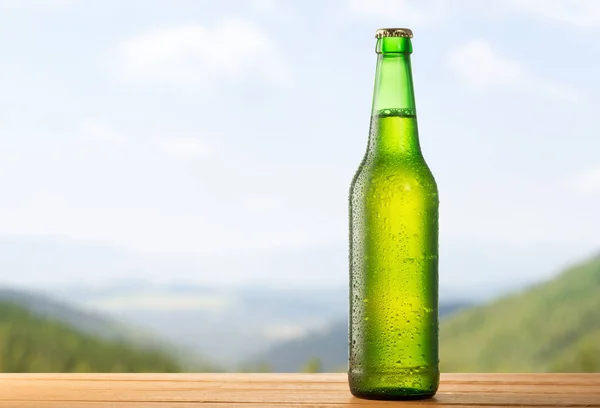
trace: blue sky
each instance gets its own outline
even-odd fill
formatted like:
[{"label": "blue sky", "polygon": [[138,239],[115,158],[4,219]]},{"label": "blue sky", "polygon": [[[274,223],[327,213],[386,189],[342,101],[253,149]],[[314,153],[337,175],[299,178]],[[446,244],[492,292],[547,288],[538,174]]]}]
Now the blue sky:
[{"label": "blue sky", "polygon": [[[0,232],[4,235],[49,236],[104,243],[146,255],[192,259],[285,251],[330,251],[340,266],[346,262],[348,185],[366,147],[375,63],[374,30],[388,25],[413,28],[413,64],[421,145],[441,189],[440,251],[477,258],[479,248],[517,248],[523,253],[541,254],[556,263],[584,256],[600,248],[600,154],[600,81],[600,2],[593,0],[420,1],[354,0],[293,2],[272,0],[238,1],[160,1],[0,0]],[[467,282],[478,271],[454,266],[447,276]],[[528,273],[517,268],[506,275],[516,277]],[[347,277],[345,270],[335,276],[341,282]]]}]

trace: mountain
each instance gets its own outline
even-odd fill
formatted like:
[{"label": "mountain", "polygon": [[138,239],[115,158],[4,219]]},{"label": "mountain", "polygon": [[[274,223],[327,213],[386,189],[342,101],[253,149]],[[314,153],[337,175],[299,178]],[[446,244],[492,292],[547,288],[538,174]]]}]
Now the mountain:
[{"label": "mountain", "polygon": [[78,286],[55,291],[60,298],[85,309],[113,317],[121,322],[130,322],[135,326],[147,328],[170,342],[203,355],[210,355],[215,362],[231,370],[238,369],[238,363],[280,341],[297,338],[326,325],[344,315],[347,307],[347,295],[344,288],[282,288],[278,289],[254,286],[235,288],[222,288],[190,284],[164,284],[160,285],[138,282],[126,285],[107,285],[103,287],[92,287]]},{"label": "mountain", "polygon": [[[347,247],[346,242],[310,247],[244,250],[220,253],[164,254],[143,253],[106,242],[82,240],[52,235],[0,235],[0,270],[7,271],[0,278],[0,284],[39,290],[49,290],[52,296],[54,291],[71,285],[104,288],[125,279],[130,286],[146,281],[164,284],[177,282],[216,287],[246,287],[251,285],[286,289],[336,287],[345,290],[348,278]],[[579,257],[583,248],[577,243],[546,243],[528,244],[484,238],[469,240],[441,236],[440,241],[440,298],[451,299],[468,298],[479,302],[516,290],[558,272],[558,266],[564,265]]]},{"label": "mountain", "polygon": [[[264,366],[275,372],[297,372],[303,370],[308,363],[318,361],[319,369],[326,372],[347,370],[348,350],[348,324],[346,320],[335,323],[324,330],[311,333],[307,336],[278,344],[255,358],[249,365],[254,366]],[[463,302],[453,302],[440,305],[439,313],[440,317],[446,317],[469,305]]]},{"label": "mountain", "polygon": [[[106,243],[52,236],[0,235],[0,270],[5,271],[0,283],[45,293],[85,312],[85,316],[72,316],[51,305],[42,305],[35,310],[41,313],[57,313],[57,318],[91,334],[116,338],[134,339],[135,345],[153,344],[157,334],[171,344],[202,355],[210,355],[218,363],[228,369],[235,369],[239,363],[283,341],[298,339],[343,319],[347,312],[347,244],[325,246],[270,249],[224,253],[171,254],[167,255],[140,253]],[[580,250],[572,246],[550,244],[530,245],[482,240],[476,242],[442,239],[440,247],[440,300],[465,299],[478,303],[551,276]],[[184,351],[184,361],[189,362],[189,353]],[[98,322],[98,316],[111,321]],[[27,306],[35,304],[34,300],[25,302]],[[122,323],[115,328],[114,321]]]},{"label": "mountain", "polygon": [[133,327],[121,323],[97,313],[90,311],[84,311],[71,306],[66,303],[58,301],[46,295],[32,291],[20,290],[9,288],[0,288],[0,302],[11,303],[21,306],[33,312],[42,317],[50,318],[69,325],[85,333],[107,339],[136,342],[139,345],[145,343],[149,345],[155,343],[149,333],[145,333],[142,329]]},{"label": "mountain", "polygon": [[171,356],[158,350],[140,349],[119,341],[102,339],[85,333],[59,321],[39,315],[17,304],[4,300],[0,304],[0,372],[176,372],[181,371],[181,367]]},{"label": "mountain", "polygon": [[96,311],[81,309],[66,302],[57,300],[45,294],[26,290],[10,288],[0,288],[0,303],[9,303],[20,307],[42,318],[62,323],[84,334],[103,340],[115,341],[129,346],[136,349],[157,350],[167,351],[171,357],[175,359],[180,366],[187,371],[220,371],[220,368],[208,361],[197,353],[182,346],[171,342],[164,336],[159,336],[148,328],[143,328],[139,325],[121,321],[114,317],[109,317]]},{"label": "mountain", "polygon": [[600,255],[570,268],[553,279],[512,295],[506,296],[486,305],[469,309],[454,316],[441,324],[441,369],[447,372],[509,372],[600,371]]}]

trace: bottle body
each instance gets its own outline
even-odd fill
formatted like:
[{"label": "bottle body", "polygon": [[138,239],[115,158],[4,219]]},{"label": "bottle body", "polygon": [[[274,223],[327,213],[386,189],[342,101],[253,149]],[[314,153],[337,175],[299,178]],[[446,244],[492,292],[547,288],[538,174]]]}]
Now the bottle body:
[{"label": "bottle body", "polygon": [[369,147],[350,187],[350,273],[349,382],[352,393],[358,397],[389,399],[429,398],[437,391],[439,380],[438,347],[438,192],[436,182],[421,153],[418,143],[418,132],[414,106],[378,109],[375,102],[371,120]]}]

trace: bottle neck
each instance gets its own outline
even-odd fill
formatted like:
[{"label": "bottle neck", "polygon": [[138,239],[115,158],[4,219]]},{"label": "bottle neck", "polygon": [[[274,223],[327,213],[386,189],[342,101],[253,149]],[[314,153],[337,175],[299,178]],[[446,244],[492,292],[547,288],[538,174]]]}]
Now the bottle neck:
[{"label": "bottle neck", "polygon": [[415,115],[415,102],[412,75],[410,56],[412,49],[411,41],[409,38],[397,37],[384,37],[377,40],[376,51],[378,55],[375,82],[373,102],[373,113],[386,109],[399,109]]},{"label": "bottle neck", "polygon": [[[378,54],[372,109],[372,128],[371,133],[373,138],[372,143],[377,152],[387,155],[395,155],[405,153],[420,153],[416,120],[415,102],[410,57],[412,50],[411,39],[402,37],[385,37],[378,39],[376,50]],[[390,126],[393,122],[395,126]]]}]

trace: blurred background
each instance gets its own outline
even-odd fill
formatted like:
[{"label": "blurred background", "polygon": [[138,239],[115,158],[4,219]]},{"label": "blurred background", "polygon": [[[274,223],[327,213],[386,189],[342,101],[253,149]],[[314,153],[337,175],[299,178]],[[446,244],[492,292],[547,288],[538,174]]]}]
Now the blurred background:
[{"label": "blurred background", "polygon": [[297,2],[278,0],[221,1],[187,0],[155,1],[0,0],[0,372],[346,371],[347,364],[347,198],[349,183],[366,149],[376,57],[374,31],[381,27],[410,27],[415,31],[413,65],[422,149],[440,189],[440,264],[441,368],[445,371],[600,371],[600,137],[600,80],[600,2],[591,0],[343,0]]}]

